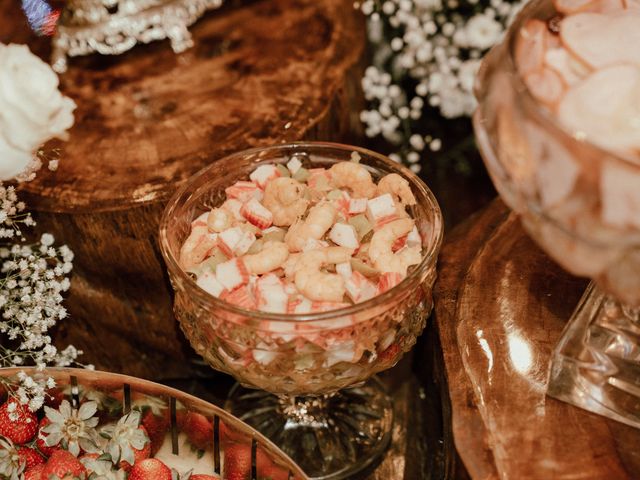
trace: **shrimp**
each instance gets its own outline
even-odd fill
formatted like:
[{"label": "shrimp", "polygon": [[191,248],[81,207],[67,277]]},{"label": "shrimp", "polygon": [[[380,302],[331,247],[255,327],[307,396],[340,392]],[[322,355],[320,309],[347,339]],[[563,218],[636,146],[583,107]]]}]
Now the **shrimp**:
[{"label": "shrimp", "polygon": [[394,272],[406,275],[407,268],[412,265],[419,264],[422,258],[420,246],[412,247],[405,247],[394,254],[392,247],[396,240],[410,233],[413,228],[414,224],[413,220],[406,218],[393,221],[386,224],[373,234],[370,244],[369,251],[369,256],[375,268],[384,273],[390,272]]},{"label": "shrimp", "polygon": [[269,182],[266,186],[263,200],[263,204],[273,215],[273,224],[277,226],[290,226],[299,218],[303,216],[306,211],[310,201],[305,197],[306,190],[306,186],[291,178],[285,177],[279,177]]},{"label": "shrimp", "polygon": [[250,274],[259,275],[270,272],[279,268],[285,263],[289,256],[289,250],[285,243],[272,241],[265,242],[261,251],[255,254],[247,255],[243,256],[242,258],[247,269]]},{"label": "shrimp", "polygon": [[321,203],[311,208],[307,217],[303,222],[297,222],[291,226],[285,236],[285,240],[291,251],[302,251],[308,240],[320,240],[333,225],[336,219],[337,211],[335,207],[329,203]]},{"label": "shrimp", "polygon": [[354,250],[343,247],[328,247],[323,249],[309,251],[301,254],[296,263],[294,281],[298,291],[308,298],[313,301],[319,301],[342,302],[345,292],[345,286],[343,278],[337,274],[322,272],[320,268],[324,265],[348,262]]},{"label": "shrimp", "polygon": [[400,204],[404,207],[414,205],[416,204],[416,199],[412,192],[408,181],[399,175],[394,173],[392,173],[383,177],[379,182],[377,188],[377,195],[379,196],[388,193],[393,197],[395,202]]},{"label": "shrimp", "polygon": [[210,237],[207,225],[196,224],[192,229],[190,234],[182,246],[180,251],[179,262],[184,269],[187,270],[202,262],[210,251],[216,246],[217,242],[214,235]]},{"label": "shrimp", "polygon": [[228,211],[222,208],[213,208],[209,213],[207,217],[207,225],[210,231],[219,233],[231,227],[234,220],[232,214]]},{"label": "shrimp", "polygon": [[352,162],[340,162],[333,165],[329,170],[331,177],[331,181],[336,188],[347,188],[351,190],[355,198],[373,198],[376,194],[376,186],[369,172],[360,164]]},{"label": "shrimp", "polygon": [[283,267],[284,273],[286,278],[291,279],[295,276],[295,271],[297,262],[299,258],[302,254],[300,253],[290,253],[288,259],[284,262]]}]

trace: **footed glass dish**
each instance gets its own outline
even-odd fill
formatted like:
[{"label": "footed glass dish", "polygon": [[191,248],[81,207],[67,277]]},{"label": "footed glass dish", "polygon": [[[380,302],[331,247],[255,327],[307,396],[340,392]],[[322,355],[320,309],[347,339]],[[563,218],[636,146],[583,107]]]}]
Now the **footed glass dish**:
[{"label": "footed glass dish", "polygon": [[[296,460],[309,477],[320,479],[348,478],[377,460],[387,447],[392,429],[392,405],[381,384],[372,376],[395,365],[405,352],[412,348],[423,329],[433,304],[432,289],[436,276],[436,262],[442,239],[443,227],[441,212],[430,190],[409,170],[383,156],[361,148],[327,143],[300,143],[244,151],[217,161],[198,174],[174,195],[165,210],[160,229],[161,246],[175,293],[174,310],[182,329],[194,348],[213,368],[233,375],[243,387],[235,387],[226,405],[236,415],[265,434]],[[246,178],[261,164],[285,164],[294,154],[304,159],[308,168],[325,167],[350,159],[354,151],[360,155],[360,162],[376,180],[389,173],[398,173],[408,180],[417,203],[410,211],[421,237],[423,258],[398,285],[372,299],[340,309],[310,314],[277,314],[240,308],[206,293],[178,264],[179,252],[194,219],[224,201],[226,187]]]}]

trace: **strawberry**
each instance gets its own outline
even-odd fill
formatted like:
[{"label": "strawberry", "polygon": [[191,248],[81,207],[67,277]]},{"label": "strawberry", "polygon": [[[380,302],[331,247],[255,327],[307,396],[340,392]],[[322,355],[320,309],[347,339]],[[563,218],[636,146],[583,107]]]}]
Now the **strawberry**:
[{"label": "strawberry", "polygon": [[[230,444],[224,452],[224,480],[244,480],[250,477],[251,471],[251,446],[246,444]],[[256,453],[256,467],[259,478],[265,477],[261,472],[268,472],[273,467],[271,460],[267,457],[265,453],[258,449]]]},{"label": "strawberry", "polygon": [[44,427],[46,427],[50,422],[47,417],[43,417],[39,424],[39,429],[38,434],[36,440],[36,446],[39,451],[44,455],[48,457],[55,451],[56,447],[51,447],[46,445],[45,441],[47,436],[47,434],[42,431]]},{"label": "strawberry", "polygon": [[169,429],[170,425],[169,411],[165,409],[163,416],[159,416],[154,414],[150,408],[142,418],[141,422],[147,431],[150,440],[151,456],[153,456],[158,452],[162,445],[166,434]]},{"label": "strawberry", "polygon": [[216,475],[216,476],[212,475],[202,474],[196,474],[188,477],[188,480],[221,480],[221,477]]},{"label": "strawberry", "polygon": [[0,434],[11,440],[16,444],[23,444],[29,442],[34,436],[37,430],[38,425],[36,416],[26,408],[13,399],[10,399],[0,407]]},{"label": "strawberry", "polygon": [[25,471],[31,468],[45,463],[45,461],[41,455],[34,449],[26,446],[18,447],[18,454],[20,458],[21,463],[24,462],[25,466]]},{"label": "strawberry", "polygon": [[44,471],[45,466],[44,464],[40,464],[25,471],[24,474],[24,480],[44,480],[46,479],[42,476],[42,472]]},{"label": "strawberry", "polygon": [[251,470],[251,450],[249,445],[233,444],[224,449],[224,478],[227,480],[244,480],[249,477]]},{"label": "strawberry", "polygon": [[289,472],[283,468],[275,464],[271,463],[272,464],[266,466],[263,470],[257,470],[258,478],[266,480],[289,480]]},{"label": "strawberry", "polygon": [[189,440],[196,448],[204,450],[212,444],[213,438],[213,423],[203,415],[195,412],[187,412],[184,419],[183,430],[186,434]]},{"label": "strawberry", "polygon": [[[151,454],[151,442],[146,442],[143,448],[139,450],[132,447],[131,448],[134,454],[134,465],[144,460],[149,458]],[[122,470],[127,471],[131,470],[131,466],[128,462],[124,461],[120,461],[119,465]],[[138,428],[143,431],[144,431],[148,438],[148,432],[144,426],[140,425]]]},{"label": "strawberry", "polygon": [[55,409],[59,408],[61,403],[64,398],[64,393],[62,389],[55,387],[55,388],[48,390],[45,397],[45,405]]},{"label": "strawberry", "polygon": [[86,469],[80,461],[68,451],[58,449],[54,452],[46,463],[41,475],[41,479],[48,479],[52,478],[57,479],[65,479],[86,478]]},{"label": "strawberry", "polygon": [[136,463],[131,470],[129,474],[128,480],[171,480],[172,478],[171,470],[163,463],[161,461],[154,458],[149,458]]},{"label": "strawberry", "polygon": [[230,442],[239,441],[239,438],[243,435],[239,435],[236,431],[226,425],[221,419],[219,422],[219,438],[221,442],[226,443]]}]

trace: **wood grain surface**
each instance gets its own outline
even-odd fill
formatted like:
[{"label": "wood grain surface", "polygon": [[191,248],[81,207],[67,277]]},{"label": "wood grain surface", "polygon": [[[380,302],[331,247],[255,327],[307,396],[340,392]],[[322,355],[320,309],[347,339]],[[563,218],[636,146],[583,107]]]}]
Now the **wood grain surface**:
[{"label": "wood grain surface", "polygon": [[[51,231],[58,241],[66,243],[76,252],[74,276],[67,304],[70,315],[57,339],[61,344],[70,342],[87,352],[85,360],[103,369],[150,378],[166,378],[188,374],[189,347],[184,343],[171,311],[170,290],[156,242],[159,218],[168,196],[191,175],[221,156],[250,147],[304,139],[351,140],[360,133],[358,115],[362,102],[359,85],[365,36],[363,18],[349,0],[265,0],[239,3],[230,0],[225,8],[209,13],[191,28],[196,46],[176,56],[166,41],[139,46],[120,56],[93,56],[71,59],[69,71],[61,77],[61,90],[77,102],[76,120],[68,142],[62,144],[60,167],[55,173],[42,169],[36,180],[22,186],[22,196],[37,213],[40,231]],[[49,38],[36,38],[29,30],[18,1],[0,0],[0,42],[26,43],[44,59],[50,54]]]},{"label": "wood grain surface", "polygon": [[452,409],[453,434],[457,450],[472,478],[555,479],[627,479],[640,477],[640,431],[545,396],[547,366],[550,354],[586,285],[586,281],[572,277],[555,264],[526,236],[517,217],[508,210],[500,200],[495,200],[489,207],[460,226],[448,237],[440,258],[440,274],[436,289],[436,319],[443,350]]}]

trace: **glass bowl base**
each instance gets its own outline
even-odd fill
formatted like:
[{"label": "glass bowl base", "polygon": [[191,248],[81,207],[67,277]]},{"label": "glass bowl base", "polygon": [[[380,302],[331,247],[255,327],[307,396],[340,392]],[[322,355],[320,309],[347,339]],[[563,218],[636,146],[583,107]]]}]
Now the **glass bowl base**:
[{"label": "glass bowl base", "polygon": [[577,308],[562,334],[561,339],[552,356],[547,394],[553,397],[640,429],[640,309],[626,306],[603,293],[592,282],[587,289]]},{"label": "glass bowl base", "polygon": [[312,480],[336,480],[348,478],[374,464],[386,450],[390,440],[393,421],[393,411],[391,401],[381,383],[375,376],[360,386],[354,387],[329,395],[310,397],[276,396],[263,391],[247,389],[236,384],[230,393],[225,408],[265,435],[293,459]]}]

